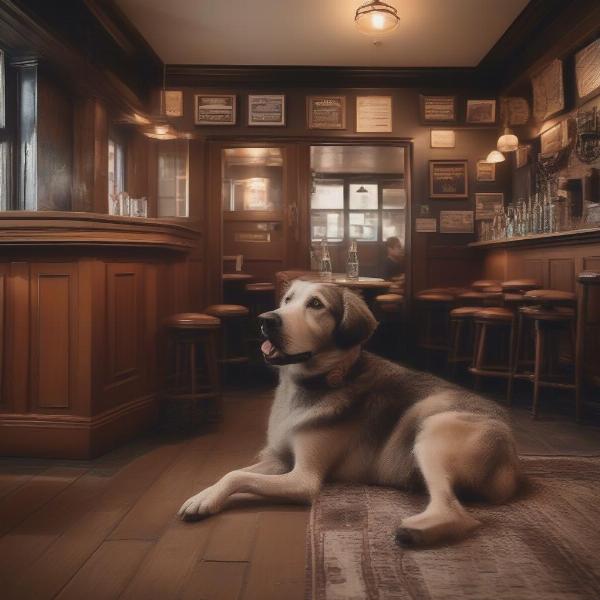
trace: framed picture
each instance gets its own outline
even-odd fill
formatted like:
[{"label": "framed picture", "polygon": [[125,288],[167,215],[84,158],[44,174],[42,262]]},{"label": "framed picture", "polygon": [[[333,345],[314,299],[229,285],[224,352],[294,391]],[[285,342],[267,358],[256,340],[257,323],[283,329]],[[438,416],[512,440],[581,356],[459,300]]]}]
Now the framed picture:
[{"label": "framed picture", "polygon": [[476,180],[479,182],[494,182],[496,173],[496,163],[489,163],[484,160],[478,160],[476,168]]},{"label": "framed picture", "polygon": [[439,227],[440,233],[449,234],[464,233],[468,234],[474,232],[474,215],[473,211],[440,211],[440,225]]},{"label": "framed picture", "polygon": [[356,101],[356,133],[392,133],[392,96],[357,96]]},{"label": "framed picture", "polygon": [[437,220],[434,218],[425,218],[421,217],[415,219],[415,231],[422,233],[433,233],[437,232]]},{"label": "framed picture", "polygon": [[430,148],[455,148],[455,131],[447,129],[430,129]]},{"label": "framed picture", "polygon": [[561,121],[540,134],[540,149],[542,154],[546,154],[558,152],[568,144],[568,129],[566,121]]},{"label": "framed picture", "polygon": [[496,121],[496,99],[467,99],[466,114],[466,122],[472,124],[494,124]]},{"label": "framed picture", "polygon": [[236,121],[236,95],[208,95],[200,94],[195,96],[195,125],[235,125]]},{"label": "framed picture", "polygon": [[528,164],[529,158],[529,146],[525,145],[518,147],[516,151],[515,156],[516,168],[520,168]]},{"label": "framed picture", "polygon": [[346,129],[346,96],[307,96],[307,120],[309,129],[320,129],[325,130]]},{"label": "framed picture", "polygon": [[579,52],[575,55],[575,71],[578,100],[586,100],[591,98],[600,92],[600,37]]},{"label": "framed picture", "polygon": [[530,118],[530,108],[529,103],[526,98],[520,97],[506,97],[501,99],[501,112],[502,122],[506,122],[510,126],[524,125],[527,124]]},{"label": "framed picture", "polygon": [[458,160],[456,161],[448,160],[438,161],[429,161],[429,168],[430,198],[463,198],[468,196],[468,165],[466,160]]},{"label": "framed picture", "polygon": [[504,203],[504,194],[499,192],[492,193],[475,193],[475,220],[492,220],[497,209],[503,207]]},{"label": "framed picture", "polygon": [[272,94],[257,94],[248,96],[248,126],[285,126],[285,96]]},{"label": "framed picture", "polygon": [[180,90],[166,90],[163,92],[164,96],[164,105],[165,115],[171,117],[179,117],[183,116],[183,92]]},{"label": "framed picture", "polygon": [[423,123],[452,123],[457,121],[457,113],[456,108],[457,104],[457,100],[456,96],[436,96],[420,95],[420,105],[421,119]]},{"label": "framed picture", "polygon": [[564,94],[563,71],[563,62],[559,59],[555,59],[548,65],[536,76],[532,78],[533,100],[533,112],[536,120],[541,121],[546,119],[556,114],[564,109],[565,105]]}]

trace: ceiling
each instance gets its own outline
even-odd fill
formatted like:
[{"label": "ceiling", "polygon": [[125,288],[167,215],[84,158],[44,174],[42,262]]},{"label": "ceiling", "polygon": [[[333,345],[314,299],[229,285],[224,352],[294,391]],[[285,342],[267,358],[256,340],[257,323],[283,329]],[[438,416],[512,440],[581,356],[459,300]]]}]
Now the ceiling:
[{"label": "ceiling", "polygon": [[166,64],[327,66],[418,67],[472,67],[477,65],[526,6],[529,0],[386,0],[397,8],[401,21],[396,30],[375,44],[375,40],[358,32],[353,23],[355,9],[361,4],[361,0],[201,0],[116,0],[117,4]]}]

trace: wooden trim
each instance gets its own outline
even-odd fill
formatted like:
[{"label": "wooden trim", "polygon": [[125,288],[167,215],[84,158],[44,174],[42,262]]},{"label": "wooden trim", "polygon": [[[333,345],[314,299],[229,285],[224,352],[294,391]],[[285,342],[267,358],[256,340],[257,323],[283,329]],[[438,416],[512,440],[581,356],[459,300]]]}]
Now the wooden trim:
[{"label": "wooden trim", "polygon": [[542,246],[548,245],[555,246],[569,244],[577,244],[585,242],[600,242],[600,228],[585,229],[561,232],[532,235],[507,239],[473,242],[468,244],[469,247],[486,249],[490,249],[512,247],[519,247]]},{"label": "wooden trim", "polygon": [[200,235],[199,229],[172,221],[157,219],[143,219],[131,217],[118,217],[85,213],[60,212],[50,211],[40,212],[8,211],[0,214],[0,245],[43,245],[52,244],[94,246],[114,245],[119,246],[136,246],[165,248],[181,251],[189,251],[198,243]]}]

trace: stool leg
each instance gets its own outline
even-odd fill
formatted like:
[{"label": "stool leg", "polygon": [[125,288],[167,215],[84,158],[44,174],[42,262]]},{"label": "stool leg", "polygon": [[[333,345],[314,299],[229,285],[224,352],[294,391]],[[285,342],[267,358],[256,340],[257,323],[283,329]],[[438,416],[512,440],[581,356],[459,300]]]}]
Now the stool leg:
[{"label": "stool leg", "polygon": [[216,337],[216,333],[209,333],[206,342],[205,355],[207,370],[207,374],[211,390],[216,392],[218,395],[216,401],[215,411],[218,417],[222,415],[222,398],[220,384],[220,376],[218,364]]},{"label": "stool leg", "polygon": [[[482,323],[478,341],[477,354],[475,362],[475,366],[477,369],[481,369],[483,364],[484,353],[486,336],[487,332],[487,323]],[[475,388],[478,392],[481,387],[481,376],[476,374],[475,383]]]},{"label": "stool leg", "polygon": [[193,396],[196,392],[196,349],[195,342],[191,341],[189,345],[189,356],[190,366],[189,364],[190,372],[190,385],[191,393]]},{"label": "stool leg", "polygon": [[510,328],[509,351],[508,367],[507,390],[506,394],[507,402],[510,406],[512,397],[513,375],[514,377],[513,369],[515,350],[515,344],[516,330],[517,326],[515,317],[511,322]]},{"label": "stool leg", "polygon": [[509,384],[507,392],[507,401],[509,405],[512,405],[513,390],[514,384],[514,379],[519,367],[520,361],[522,341],[524,320],[523,322],[523,316],[519,314],[517,325],[517,330],[515,348],[513,359],[513,363],[510,370],[509,377]]},{"label": "stool leg", "polygon": [[544,335],[544,331],[537,320],[535,326],[535,363],[533,381],[534,382],[533,397],[532,414],[534,419],[538,417],[539,399],[539,383],[541,376],[541,372],[543,361]]},{"label": "stool leg", "polygon": [[583,406],[582,391],[583,377],[584,355],[584,345],[585,341],[584,337],[585,325],[587,315],[588,285],[581,285],[578,301],[578,306],[576,320],[576,338],[575,361],[575,385],[576,407],[576,419],[579,423],[583,415]]},{"label": "stool leg", "polygon": [[452,341],[452,349],[450,354],[451,370],[451,374],[453,378],[456,376],[457,366],[457,360],[459,353],[460,343],[462,324],[462,320],[451,320]]}]

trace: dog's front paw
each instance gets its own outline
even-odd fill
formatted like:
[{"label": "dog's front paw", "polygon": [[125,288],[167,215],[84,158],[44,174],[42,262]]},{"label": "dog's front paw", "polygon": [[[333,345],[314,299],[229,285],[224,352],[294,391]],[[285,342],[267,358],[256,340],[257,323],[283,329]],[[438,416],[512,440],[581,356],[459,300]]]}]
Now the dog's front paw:
[{"label": "dog's front paw", "polygon": [[207,489],[193,496],[186,500],[178,511],[178,515],[181,520],[190,521],[196,521],[207,517],[219,511],[214,502],[210,502],[210,488]]}]

